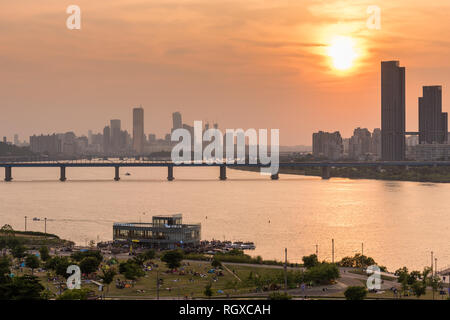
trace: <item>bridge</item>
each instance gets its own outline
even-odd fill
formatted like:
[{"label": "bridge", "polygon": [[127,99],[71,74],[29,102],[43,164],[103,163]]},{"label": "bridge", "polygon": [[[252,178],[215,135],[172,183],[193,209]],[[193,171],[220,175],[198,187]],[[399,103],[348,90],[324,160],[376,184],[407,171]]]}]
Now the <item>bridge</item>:
[{"label": "bridge", "polygon": [[[270,164],[267,165],[259,163],[249,164],[240,164],[236,162],[210,163],[212,162],[197,162],[193,161],[188,163],[176,164],[171,161],[130,160],[79,160],[57,161],[40,161],[8,162],[0,162],[0,167],[3,167],[5,171],[5,181],[9,182],[13,180],[12,173],[12,168],[22,168],[26,167],[39,168],[50,168],[54,167],[60,169],[60,181],[66,181],[66,168],[75,167],[109,167],[114,168],[114,181],[120,181],[120,167],[167,167],[168,173],[167,180],[174,181],[174,167],[219,167],[219,180],[227,180],[226,171],[227,168],[249,167],[258,168],[269,168]],[[375,167],[379,169],[383,167],[427,167],[450,166],[450,161],[385,161],[363,162],[354,161],[346,162],[332,162],[323,161],[319,162],[287,162],[279,163],[279,168],[293,167],[300,167],[304,168],[309,167],[316,167],[321,168],[321,175],[323,179],[330,179],[330,172],[332,167]],[[279,176],[278,173],[270,175],[272,180],[278,180]]]}]

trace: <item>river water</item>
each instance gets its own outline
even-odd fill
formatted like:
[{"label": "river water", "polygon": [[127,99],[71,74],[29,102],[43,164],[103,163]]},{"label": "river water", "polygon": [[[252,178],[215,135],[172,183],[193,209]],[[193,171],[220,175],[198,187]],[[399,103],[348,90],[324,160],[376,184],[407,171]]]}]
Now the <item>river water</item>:
[{"label": "river water", "polygon": [[[182,213],[184,223],[202,223],[202,239],[254,241],[257,250],[249,251],[250,255],[260,255],[264,258],[282,260],[284,256],[284,248],[288,248],[288,261],[301,262],[301,257],[315,252],[315,245],[318,244],[320,260],[331,260],[331,239],[335,238],[335,260],[360,252],[364,242],[364,254],[371,256],[380,264],[387,266],[390,271],[405,265],[409,268],[422,270],[424,266],[430,265],[430,251],[438,258],[438,270],[450,264],[450,184],[339,179],[323,180],[319,178],[290,175],[280,175],[280,180],[274,181],[258,173],[233,170],[227,170],[228,181],[219,181],[219,168],[208,167],[204,168],[174,168],[175,182],[166,182],[167,168],[121,168],[121,181],[113,182],[114,168],[67,168],[68,181],[59,183],[59,168],[13,168],[13,183],[0,182],[0,224],[10,224],[15,229],[24,230],[24,215],[28,216],[28,230],[44,231],[44,223],[31,219],[48,217],[47,231],[84,245],[89,240],[99,241],[112,240],[112,222],[151,222],[151,215]],[[127,170],[131,175],[125,176]]]}]

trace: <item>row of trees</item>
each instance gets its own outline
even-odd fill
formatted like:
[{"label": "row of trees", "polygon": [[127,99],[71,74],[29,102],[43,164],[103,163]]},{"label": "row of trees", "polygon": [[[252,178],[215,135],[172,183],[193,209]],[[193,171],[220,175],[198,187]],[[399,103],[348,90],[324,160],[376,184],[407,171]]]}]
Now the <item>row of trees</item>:
[{"label": "row of trees", "polygon": [[439,276],[433,274],[432,269],[429,267],[425,268],[423,272],[417,271],[413,271],[409,272],[408,268],[404,267],[395,271],[395,275],[398,276],[398,281],[401,285],[402,294],[407,295],[410,291],[418,298],[426,294],[427,287],[431,287],[434,300],[434,295],[437,290],[443,286],[442,282]]}]

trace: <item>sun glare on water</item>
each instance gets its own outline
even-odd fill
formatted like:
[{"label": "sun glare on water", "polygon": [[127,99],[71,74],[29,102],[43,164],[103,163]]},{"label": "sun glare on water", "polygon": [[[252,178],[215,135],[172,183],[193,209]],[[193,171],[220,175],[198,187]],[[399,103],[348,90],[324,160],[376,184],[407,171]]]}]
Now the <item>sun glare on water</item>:
[{"label": "sun glare on water", "polygon": [[358,56],[355,49],[355,44],[353,39],[349,37],[342,36],[338,36],[333,38],[328,48],[327,53],[330,58],[331,56],[333,66],[335,69],[344,71],[350,69],[353,65],[354,61]]}]

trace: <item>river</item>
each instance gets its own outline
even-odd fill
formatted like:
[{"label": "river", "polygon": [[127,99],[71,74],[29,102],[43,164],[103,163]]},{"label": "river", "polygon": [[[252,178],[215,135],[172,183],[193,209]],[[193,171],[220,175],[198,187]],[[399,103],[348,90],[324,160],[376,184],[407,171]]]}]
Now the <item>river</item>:
[{"label": "river", "polygon": [[[257,250],[249,251],[250,255],[260,255],[265,259],[283,260],[284,248],[288,248],[288,261],[300,262],[302,256],[314,253],[316,243],[319,249],[319,259],[331,260],[331,239],[335,239],[335,260],[360,252],[364,242],[364,253],[392,271],[401,266],[421,270],[430,264],[430,251],[438,258],[438,270],[450,264],[450,213],[450,184],[365,180],[355,180],[335,178],[326,181],[319,178],[293,175],[280,175],[280,180],[274,181],[257,173],[227,169],[228,181],[218,181],[219,168],[208,167],[204,168],[174,168],[175,181],[166,182],[167,168],[121,168],[121,182],[113,181],[113,168],[67,168],[67,182],[58,182],[59,168],[13,168],[13,183],[0,182],[0,224],[10,224],[15,229],[24,230],[24,215],[28,216],[28,230],[44,231],[44,222],[32,221],[32,217],[47,218],[47,231],[84,245],[88,240],[101,241],[112,240],[112,222],[128,221],[139,222],[151,221],[151,215],[182,213],[184,223],[202,223],[202,239],[208,239],[254,241]],[[123,175],[127,170],[131,175]]]}]

